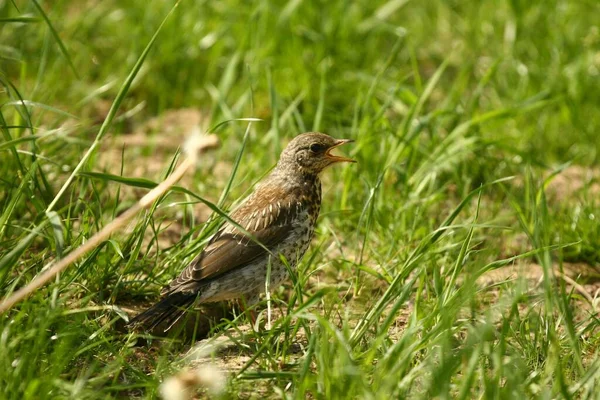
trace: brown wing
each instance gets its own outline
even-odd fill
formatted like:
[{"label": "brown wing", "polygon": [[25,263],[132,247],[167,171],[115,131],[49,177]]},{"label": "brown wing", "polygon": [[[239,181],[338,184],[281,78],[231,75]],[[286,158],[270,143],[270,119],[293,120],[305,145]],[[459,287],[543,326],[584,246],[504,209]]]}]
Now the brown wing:
[{"label": "brown wing", "polygon": [[281,188],[271,188],[267,191],[261,190],[256,192],[237,210],[230,217],[252,235],[262,246],[257,243],[250,237],[228,222],[216,233],[202,253],[183,270],[179,277],[172,281],[167,292],[196,290],[199,284],[218,277],[233,269],[244,266],[265,255],[278,244],[285,240],[292,230],[294,221],[303,207],[302,203],[292,200],[293,194],[286,195]]}]

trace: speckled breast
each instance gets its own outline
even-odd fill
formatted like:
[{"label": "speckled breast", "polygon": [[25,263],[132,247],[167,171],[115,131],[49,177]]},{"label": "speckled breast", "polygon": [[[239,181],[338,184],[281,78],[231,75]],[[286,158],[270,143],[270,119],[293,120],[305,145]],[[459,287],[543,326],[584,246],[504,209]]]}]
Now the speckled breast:
[{"label": "speckled breast", "polygon": [[[302,258],[309,246],[314,234],[317,219],[320,211],[321,197],[321,185],[318,179],[311,181],[309,187],[305,187],[298,203],[299,210],[293,223],[294,228],[287,239],[278,247],[278,253],[284,256],[292,268],[295,268],[298,260]],[[271,285],[274,286],[280,285],[288,276],[287,269],[281,261],[272,262],[271,278]]]}]

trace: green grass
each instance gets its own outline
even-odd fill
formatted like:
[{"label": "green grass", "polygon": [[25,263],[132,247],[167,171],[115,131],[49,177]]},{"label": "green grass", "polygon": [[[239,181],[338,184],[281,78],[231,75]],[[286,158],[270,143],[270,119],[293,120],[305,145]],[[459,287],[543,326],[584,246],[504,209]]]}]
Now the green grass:
[{"label": "green grass", "polygon": [[[336,137],[357,139],[346,151],[360,163],[325,171],[323,208],[317,235],[292,280],[272,293],[271,305],[278,317],[270,331],[251,332],[245,316],[222,320],[209,336],[227,335],[236,345],[213,355],[217,366],[231,369],[223,398],[596,398],[600,392],[599,327],[595,284],[600,258],[599,150],[600,110],[600,7],[596,1],[360,1],[216,2],[183,0],[174,10],[172,2],[106,1],[98,2],[5,1],[0,3],[0,289],[2,298],[30,281],[44,266],[78,247],[171,171],[178,157],[177,145],[162,147],[169,124],[146,130],[148,141],[123,149],[117,139],[142,130],[149,119],[185,107],[201,110],[204,127],[239,118],[261,118],[262,122],[236,121],[217,129],[223,146],[204,160],[195,175],[141,214],[129,226],[0,318],[0,397],[7,399],[157,397],[160,382],[189,364],[183,357],[197,337],[144,338],[121,330],[125,307],[143,306],[159,298],[159,291],[203,245],[222,219],[216,211],[207,219],[205,201],[227,211],[271,168],[286,142],[300,132],[317,129]],[[533,279],[506,279],[501,271],[514,267],[544,271]],[[554,271],[564,271],[593,297],[593,304]],[[585,265],[594,273],[569,275],[572,264]]]}]

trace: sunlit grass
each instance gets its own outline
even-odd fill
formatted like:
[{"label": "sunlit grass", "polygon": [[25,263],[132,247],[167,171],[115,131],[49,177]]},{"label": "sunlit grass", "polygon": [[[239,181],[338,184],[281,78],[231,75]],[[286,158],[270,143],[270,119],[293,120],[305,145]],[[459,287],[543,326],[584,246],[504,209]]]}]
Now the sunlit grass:
[{"label": "sunlit grass", "polygon": [[[202,110],[202,130],[227,120],[252,117],[263,121],[232,121],[217,129],[223,146],[201,162],[194,177],[183,182],[127,227],[0,319],[0,377],[3,398],[68,398],[157,397],[160,381],[190,364],[183,356],[201,335],[187,332],[161,339],[122,330],[127,311],[158,299],[160,289],[200,250],[230,208],[271,168],[288,139],[301,132],[317,128],[336,137],[357,139],[346,151],[360,163],[328,170],[323,178],[323,208],[315,241],[288,283],[274,291],[270,301],[276,319],[271,330],[252,331],[245,315],[235,314],[216,323],[210,336],[226,335],[234,345],[213,355],[217,365],[231,370],[225,397],[356,398],[594,398],[599,387],[596,273],[570,275],[570,263],[584,263],[594,272],[600,259],[598,142],[600,91],[598,6],[593,1],[469,2],[267,2],[182,2],[173,11],[173,2],[6,2],[0,3],[0,79],[3,89],[0,111],[0,279],[2,297],[27,283],[46,265],[78,247],[174,169],[186,131],[168,122],[153,131],[143,127],[146,121],[169,110],[189,107]],[[544,272],[533,279],[508,279],[501,275],[504,267],[534,265]],[[119,139],[139,132],[174,143],[171,149],[146,140],[123,148]]]}]

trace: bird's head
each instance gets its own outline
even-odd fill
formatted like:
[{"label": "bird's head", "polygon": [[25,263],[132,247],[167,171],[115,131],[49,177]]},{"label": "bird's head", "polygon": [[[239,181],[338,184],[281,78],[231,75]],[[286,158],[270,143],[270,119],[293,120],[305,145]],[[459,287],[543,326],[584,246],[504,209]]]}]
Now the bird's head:
[{"label": "bird's head", "polygon": [[324,169],[332,164],[340,162],[349,162],[353,163],[357,161],[350,158],[335,155],[331,153],[334,148],[353,141],[349,139],[336,139],[322,133],[314,132],[310,132],[301,134],[294,138],[287,146],[282,153],[277,167],[300,171],[304,173],[317,175]]}]

